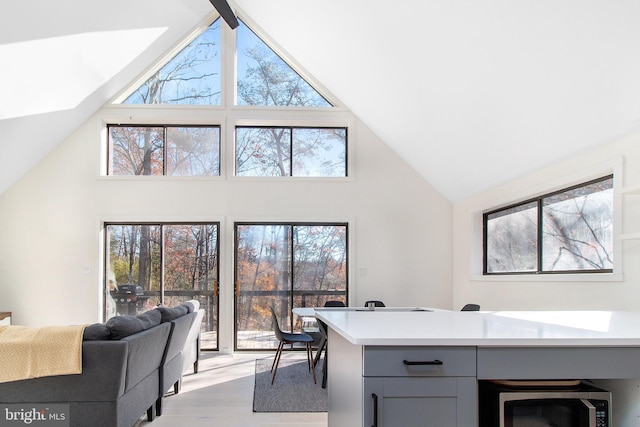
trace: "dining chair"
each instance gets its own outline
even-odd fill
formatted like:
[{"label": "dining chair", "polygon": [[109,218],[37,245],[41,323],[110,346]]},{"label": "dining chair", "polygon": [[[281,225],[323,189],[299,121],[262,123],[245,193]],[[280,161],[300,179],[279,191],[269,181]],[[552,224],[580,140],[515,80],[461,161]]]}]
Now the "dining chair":
[{"label": "dining chair", "polygon": [[476,304],[466,304],[466,305],[462,307],[461,311],[479,311],[480,309],[480,305]]},{"label": "dining chair", "polygon": [[345,303],[339,300],[329,300],[325,302],[324,307],[344,307],[346,306]]},{"label": "dining chair", "polygon": [[370,303],[374,303],[374,306],[377,307],[385,307],[385,305],[382,301],[376,300],[370,300],[366,301],[364,306],[367,307]]},{"label": "dining chair", "polygon": [[[321,320],[317,320],[320,331],[322,335],[316,354],[315,359],[316,364],[320,360],[322,352],[326,345],[328,333],[327,332],[327,325],[323,322]],[[331,300],[325,302],[324,307],[346,307],[345,303],[341,301],[337,300]],[[325,360],[326,358],[326,351],[325,353]]]},{"label": "dining chair", "polygon": [[[304,316],[302,319],[302,323],[301,328],[304,333],[311,335],[314,340],[314,344],[318,343],[315,359],[316,365],[320,358],[320,354],[324,345],[326,338],[326,336],[322,334],[322,330],[315,316],[309,317]],[[339,300],[330,300],[325,302],[324,307],[345,307],[345,303]]]},{"label": "dining chair", "polygon": [[273,329],[277,339],[278,339],[279,343],[272,365],[271,370],[273,372],[271,384],[273,385],[277,371],[278,366],[284,345],[288,344],[303,343],[306,348],[309,369],[312,373],[314,382],[316,385],[315,366],[311,346],[314,340],[311,336],[305,333],[297,333],[283,332],[280,328],[274,309],[270,307],[272,318]]}]

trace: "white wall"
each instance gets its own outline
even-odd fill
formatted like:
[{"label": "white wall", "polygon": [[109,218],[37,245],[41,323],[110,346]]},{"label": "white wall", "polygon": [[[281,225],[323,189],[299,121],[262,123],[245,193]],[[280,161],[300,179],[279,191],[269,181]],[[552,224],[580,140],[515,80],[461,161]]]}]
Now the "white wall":
[{"label": "white wall", "polygon": [[[226,329],[220,334],[229,336],[232,302],[232,246],[233,222],[237,220],[350,220],[351,271],[351,304],[361,304],[367,299],[381,299],[391,305],[427,305],[445,308],[451,307],[451,205],[357,120],[350,141],[354,179],[345,182],[309,181],[252,181],[232,179],[200,180],[169,179],[113,180],[99,176],[100,119],[96,116],[90,119],[44,160],[0,197],[0,311],[13,311],[15,323],[29,326],[88,323],[101,320],[101,221],[128,220],[204,220],[221,221],[221,315],[227,316]],[[360,275],[360,269],[366,269],[366,276]]]},{"label": "white wall", "polygon": [[[621,241],[613,256],[622,261],[622,269],[615,271],[614,277],[593,275],[573,277],[481,277],[482,265],[481,215],[483,211],[541,194],[611,172],[611,166],[621,162],[623,166],[616,169],[623,171],[614,176],[614,186],[640,186],[640,134],[636,134],[581,154],[540,171],[453,205],[453,243],[454,247],[453,296],[453,306],[457,307],[467,302],[479,303],[485,310],[536,310],[553,309],[636,310],[640,308],[640,240]],[[619,196],[622,208],[622,230],[615,230],[616,233],[640,231],[640,195]]]}]

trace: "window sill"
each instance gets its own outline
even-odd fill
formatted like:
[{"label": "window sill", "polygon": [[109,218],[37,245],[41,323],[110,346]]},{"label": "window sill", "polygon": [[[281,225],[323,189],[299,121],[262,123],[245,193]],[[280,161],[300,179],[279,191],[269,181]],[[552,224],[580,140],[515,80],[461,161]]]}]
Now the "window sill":
[{"label": "window sill", "polygon": [[98,181],[116,182],[118,181],[157,182],[165,182],[172,181],[176,182],[183,181],[206,181],[255,182],[286,183],[299,182],[325,182],[342,183],[355,181],[354,176],[340,177],[282,177],[241,177],[235,176],[231,177],[219,176],[172,176],[150,175],[101,175],[97,177]]},{"label": "window sill", "polygon": [[620,282],[624,280],[623,274],[618,273],[587,273],[583,274],[533,274],[511,275],[475,275],[471,276],[471,281],[482,282],[569,282]]},{"label": "window sill", "polygon": [[226,179],[221,176],[174,176],[152,175],[101,175],[97,177],[97,181],[111,181],[115,182],[120,181],[136,181],[140,182],[149,181],[163,182],[172,181],[223,181]]}]

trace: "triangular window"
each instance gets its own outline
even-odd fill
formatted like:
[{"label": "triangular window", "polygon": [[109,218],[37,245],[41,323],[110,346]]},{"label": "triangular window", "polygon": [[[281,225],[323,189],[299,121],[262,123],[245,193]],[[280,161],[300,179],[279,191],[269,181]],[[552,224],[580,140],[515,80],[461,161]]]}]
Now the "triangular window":
[{"label": "triangular window", "polygon": [[237,30],[237,105],[266,106],[324,107],[333,106],[295,71],[246,25],[241,21]]},{"label": "triangular window", "polygon": [[126,104],[172,104],[201,105],[221,105],[221,20],[217,19],[214,23],[175,56],[127,98],[122,102]]},{"label": "triangular window", "polygon": [[[125,104],[221,105],[222,65],[221,20],[217,19],[212,25],[164,65],[121,103]],[[237,64],[236,81],[237,105],[248,106],[324,107],[333,106],[321,95],[247,26],[240,20],[240,25],[236,30],[236,52]]]}]

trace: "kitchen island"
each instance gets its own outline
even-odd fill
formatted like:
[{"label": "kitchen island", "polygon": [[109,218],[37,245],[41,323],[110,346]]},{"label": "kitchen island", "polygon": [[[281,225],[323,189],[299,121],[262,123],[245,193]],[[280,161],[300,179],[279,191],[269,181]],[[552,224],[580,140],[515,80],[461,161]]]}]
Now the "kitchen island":
[{"label": "kitchen island", "polygon": [[613,392],[613,425],[621,427],[637,426],[640,379],[640,312],[575,311],[561,312],[457,312],[418,307],[414,308],[340,309],[316,309],[316,316],[329,325],[328,376],[329,404],[329,427],[374,426],[403,426],[472,427],[478,425],[478,381],[506,379],[548,380],[567,379],[589,379]]}]

